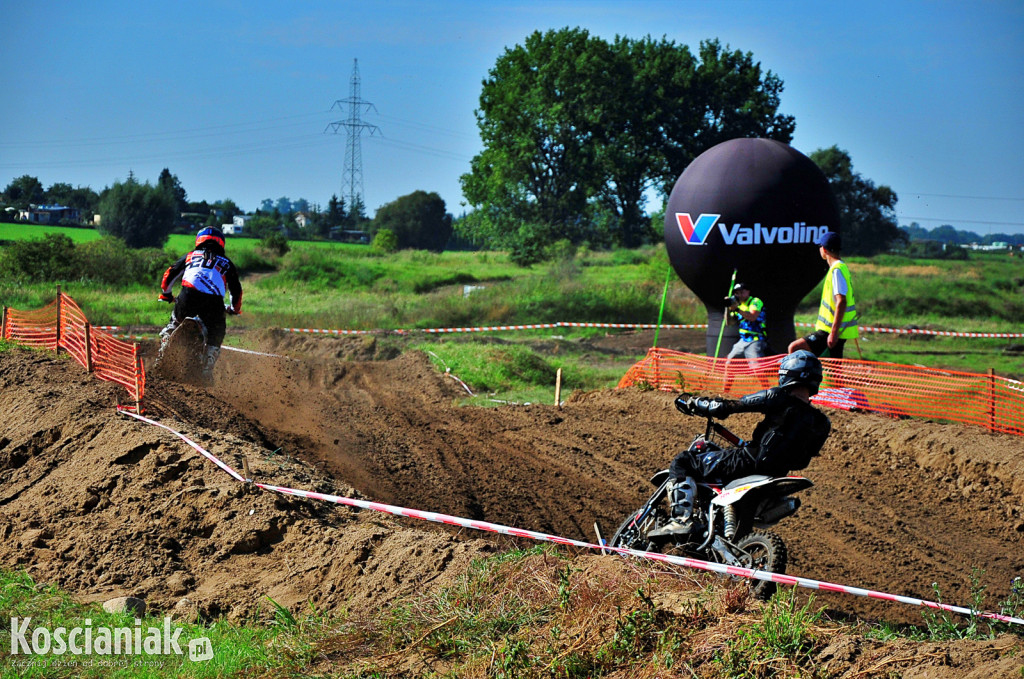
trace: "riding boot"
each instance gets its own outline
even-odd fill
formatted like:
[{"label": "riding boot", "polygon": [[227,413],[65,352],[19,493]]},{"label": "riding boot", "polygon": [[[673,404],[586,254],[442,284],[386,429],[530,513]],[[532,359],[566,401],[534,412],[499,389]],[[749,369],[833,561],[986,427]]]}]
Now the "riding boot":
[{"label": "riding boot", "polygon": [[684,536],[689,535],[696,527],[696,523],[693,519],[693,515],[696,497],[696,483],[693,477],[689,476],[672,481],[669,488],[670,510],[672,520],[664,526],[649,533],[648,537],[652,538]]},{"label": "riding boot", "polygon": [[179,323],[172,314],[169,323],[159,332],[160,343],[157,362],[164,357],[163,356],[172,334],[179,324]]},{"label": "riding boot", "polygon": [[213,370],[221,349],[219,346],[207,346],[203,359],[202,374],[203,380],[208,383],[212,383],[213,379]]}]

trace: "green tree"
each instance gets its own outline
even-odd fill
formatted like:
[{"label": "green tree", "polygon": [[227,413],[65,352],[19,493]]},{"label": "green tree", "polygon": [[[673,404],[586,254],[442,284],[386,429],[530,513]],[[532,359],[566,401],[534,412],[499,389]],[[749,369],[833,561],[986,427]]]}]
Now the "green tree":
[{"label": "green tree", "polygon": [[234,217],[245,213],[231,198],[226,198],[213,204],[212,208],[215,210],[220,210],[221,214],[217,223],[231,223]]},{"label": "green tree", "polygon": [[347,218],[345,207],[344,199],[339,198],[336,194],[332,194],[328,204],[327,210],[325,214],[326,219],[330,228],[344,226]]},{"label": "green tree", "polygon": [[176,175],[171,174],[168,168],[164,168],[161,172],[158,178],[157,185],[169,193],[175,201],[175,209],[179,215],[188,211],[189,205],[187,198],[187,194]]},{"label": "green tree", "polygon": [[827,149],[816,150],[809,156],[823,172],[827,178],[840,210],[840,222],[844,255],[871,255],[888,250],[895,244],[906,240],[906,234],[900,230],[895,214],[895,208],[898,198],[896,193],[888,186],[878,186],[854,171],[851,158],[848,152],[833,146]]},{"label": "green tree", "polygon": [[435,192],[429,193],[419,190],[384,205],[378,210],[373,223],[373,230],[378,233],[386,229],[393,233],[399,249],[423,249],[439,252],[443,250],[452,233],[452,216],[446,212],[444,200]]},{"label": "green tree", "polygon": [[505,49],[483,83],[477,118],[484,150],[472,160],[470,172],[461,177],[464,194],[480,217],[460,221],[459,235],[478,242],[491,237],[493,245],[519,247],[519,238],[540,237],[575,242],[608,236],[616,243],[631,247],[655,237],[644,211],[644,195],[653,187],[667,194],[682,171],[699,153],[728,138],[758,136],[790,142],[795,125],[792,117],[778,114],[782,80],[763,70],[750,54],[724,47],[716,40],[702,42],[698,60],[686,46],[666,40],[616,38],[612,45],[579,28],[528,35],[523,45]]},{"label": "green tree", "polygon": [[125,182],[115,182],[104,194],[99,206],[101,217],[100,232],[121,238],[130,248],[163,247],[173,226],[176,215],[174,198],[161,187],[153,186],[148,183],[141,184],[131,175]]},{"label": "green tree", "polygon": [[347,215],[346,226],[352,229],[362,229],[366,222],[370,221],[365,210],[365,205],[363,201],[362,196],[357,194],[355,197]]},{"label": "green tree", "polygon": [[524,45],[505,50],[483,83],[477,119],[484,150],[472,160],[470,172],[462,177],[463,190],[470,203],[476,207],[496,206],[502,214],[494,216],[513,224],[536,220],[552,226],[557,238],[575,236],[574,229],[602,182],[597,151],[605,126],[601,118],[614,99],[613,84],[607,76],[615,67],[612,49],[602,40],[591,37],[585,29],[565,29],[543,33],[535,32],[526,38]]},{"label": "green tree", "polygon": [[253,217],[247,221],[245,229],[245,235],[256,238],[266,238],[271,235],[279,233],[280,219],[270,215],[260,214]]},{"label": "green tree", "polygon": [[82,214],[82,220],[87,221],[91,214],[96,211],[99,200],[98,194],[90,188],[81,186],[74,188],[69,184],[58,182],[50,186],[45,193],[45,201],[49,204],[57,204],[78,209]]},{"label": "green tree", "polygon": [[[679,176],[696,156],[715,145],[735,138],[752,137],[769,138],[788,143],[792,140],[795,129],[795,118],[777,113],[784,82],[771,71],[763,72],[760,63],[754,61],[752,53],[732,50],[715,39],[700,42],[699,61],[690,95],[698,107],[699,124],[692,128],[679,127],[668,135],[668,141],[677,142],[670,146],[669,175],[665,178],[666,195]],[[691,126],[692,118],[684,122]]]},{"label": "green tree", "polygon": [[2,197],[5,204],[21,209],[27,209],[30,204],[42,204],[45,199],[45,192],[41,183],[38,178],[28,175],[24,175],[13,180],[5,189]]}]

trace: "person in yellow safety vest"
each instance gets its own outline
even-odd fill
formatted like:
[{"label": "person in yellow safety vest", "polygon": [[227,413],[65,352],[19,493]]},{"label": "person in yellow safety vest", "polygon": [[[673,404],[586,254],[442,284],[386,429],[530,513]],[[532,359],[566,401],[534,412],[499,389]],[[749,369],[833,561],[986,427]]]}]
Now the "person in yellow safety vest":
[{"label": "person in yellow safety vest", "polygon": [[815,332],[790,344],[787,350],[791,353],[802,349],[809,350],[817,356],[823,356],[833,358],[842,358],[846,341],[859,337],[858,316],[850,272],[847,266],[840,258],[841,243],[839,234],[831,231],[825,233],[815,242],[819,247],[820,256],[830,265],[825,280],[817,320],[815,324]]}]

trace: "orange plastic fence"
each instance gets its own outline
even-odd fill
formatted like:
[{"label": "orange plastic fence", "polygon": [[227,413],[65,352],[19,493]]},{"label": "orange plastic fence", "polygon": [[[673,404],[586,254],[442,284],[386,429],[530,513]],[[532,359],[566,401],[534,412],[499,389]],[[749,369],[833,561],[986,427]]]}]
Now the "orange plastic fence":
[{"label": "orange plastic fence", "polygon": [[72,298],[59,291],[56,299],[41,309],[27,312],[4,307],[2,330],[3,339],[27,346],[52,350],[64,349],[80,364],[100,379],[116,383],[125,387],[131,400],[135,402],[134,408],[141,410],[145,384],[145,375],[136,344],[127,343],[99,330],[92,328],[85,315]]},{"label": "orange plastic fence", "polygon": [[[813,399],[816,404],[839,408],[878,412],[894,416],[913,416],[976,425],[996,432],[1024,435],[1024,383],[992,375],[959,372],[887,363],[842,359],[822,359],[824,379],[820,393]],[[718,359],[653,347],[646,357],[631,367],[617,387],[646,385],[656,389],[695,392],[715,392],[735,397],[775,385],[781,356],[752,359]]]}]

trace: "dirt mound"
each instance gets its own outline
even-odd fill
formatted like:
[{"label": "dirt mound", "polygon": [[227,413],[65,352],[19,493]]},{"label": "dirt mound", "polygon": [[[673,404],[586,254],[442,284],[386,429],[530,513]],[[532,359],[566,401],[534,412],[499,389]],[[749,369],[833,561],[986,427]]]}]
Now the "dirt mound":
[{"label": "dirt mound", "polygon": [[[240,485],[166,433],[112,413],[117,389],[89,378],[76,366],[33,352],[0,353],[0,414],[0,564],[28,566],[34,576],[95,598],[133,593],[168,608],[186,595],[208,613],[250,611],[265,594],[288,606],[310,599],[324,610],[361,602],[377,604],[447,575],[490,548],[487,540],[429,525],[264,493],[245,493]],[[213,388],[205,390],[152,380],[148,386],[149,410],[237,467],[244,453],[260,481],[339,494],[359,493],[374,500],[592,540],[595,519],[609,534],[649,490],[647,479],[698,433],[699,421],[681,416],[672,406],[673,394],[629,390],[574,394],[561,409],[540,405],[486,409],[458,407],[458,384],[435,370],[424,354],[400,352],[391,338],[363,337],[324,338],[265,332],[246,336],[246,345],[284,358],[224,351]],[[1023,446],[1020,439],[956,426],[831,411],[835,434],[806,473],[817,485],[803,495],[803,510],[778,526],[789,547],[792,574],[928,599],[936,582],[946,602],[969,605],[971,570],[984,569],[979,581],[990,590],[983,604],[992,610],[1024,568]],[[919,610],[842,595],[821,595],[835,612],[920,623]],[[597,340],[595,350],[628,354],[634,341]],[[728,423],[741,435],[750,433],[757,416],[736,416]]]},{"label": "dirt mound", "polygon": [[[169,434],[114,412],[119,388],[88,376],[75,364],[30,351],[0,352],[0,564],[25,569],[39,581],[56,584],[92,601],[128,594],[146,599],[154,608],[194,615],[241,617],[269,606],[265,596],[298,611],[308,600],[324,610],[371,608],[463,571],[471,560],[492,550],[491,544],[373,514],[246,488]],[[254,474],[286,486],[359,496],[356,491],[269,445],[278,437],[203,391],[155,380],[149,385],[154,398],[150,410],[169,426],[183,432],[239,470],[242,456],[247,457]]]}]

